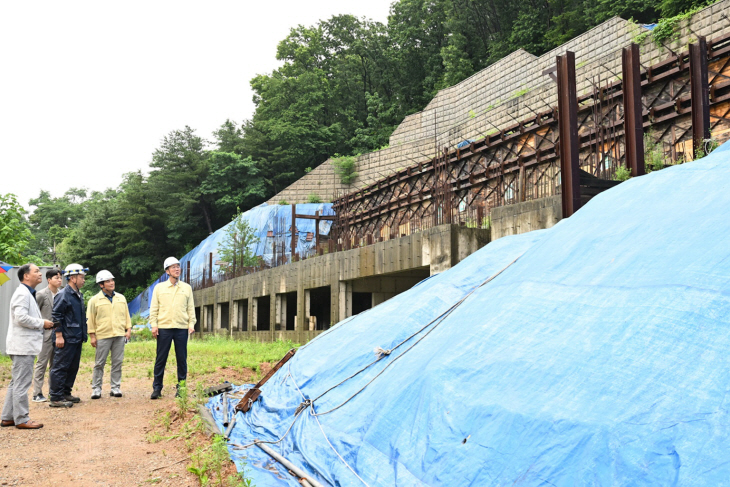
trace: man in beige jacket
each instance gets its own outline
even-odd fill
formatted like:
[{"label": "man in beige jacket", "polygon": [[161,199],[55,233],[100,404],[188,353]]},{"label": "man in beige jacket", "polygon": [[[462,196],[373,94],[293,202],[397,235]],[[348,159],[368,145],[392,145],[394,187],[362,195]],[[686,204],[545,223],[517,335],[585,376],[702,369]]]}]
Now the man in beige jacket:
[{"label": "man in beige jacket", "polygon": [[152,333],[157,341],[156,358],[154,370],[153,392],[150,399],[160,399],[163,386],[164,371],[172,342],[174,342],[177,365],[177,375],[178,383],[186,381],[187,373],[187,346],[188,336],[193,333],[196,321],[192,289],[190,285],[179,280],[181,272],[180,262],[174,257],[168,257],[164,263],[164,268],[169,278],[155,286],[150,303],[150,312],[149,319]]},{"label": "man in beige jacket", "polygon": [[114,277],[108,270],[102,270],[96,276],[96,282],[100,287],[100,292],[91,298],[87,305],[87,320],[88,332],[91,345],[96,348],[95,363],[92,375],[92,392],[91,399],[97,399],[101,398],[104,369],[109,354],[111,351],[111,388],[110,397],[122,397],[121,386],[122,367],[124,356],[125,341],[130,339],[131,331],[131,321],[125,296],[115,292],[115,282]]}]

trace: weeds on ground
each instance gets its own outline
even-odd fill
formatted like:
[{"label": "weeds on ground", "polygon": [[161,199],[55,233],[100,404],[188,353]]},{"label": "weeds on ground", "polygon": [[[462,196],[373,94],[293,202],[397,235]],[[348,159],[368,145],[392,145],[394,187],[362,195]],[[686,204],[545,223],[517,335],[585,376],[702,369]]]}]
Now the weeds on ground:
[{"label": "weeds on ground", "polygon": [[719,146],[719,142],[716,139],[710,138],[708,139],[703,139],[702,144],[695,149],[695,160],[700,159],[708,155],[715,150]]},{"label": "weeds on ground", "polygon": [[631,178],[631,170],[625,166],[624,165],[620,165],[616,170],[613,180],[620,181],[622,182],[627,180]]},{"label": "weeds on ground", "polygon": [[198,447],[191,456],[191,463],[187,466],[187,470],[196,475],[202,486],[237,487],[253,487],[252,481],[243,474],[237,472],[232,475],[227,475],[226,463],[230,463],[226,441],[224,437],[220,435],[214,435],[212,442],[208,447]]},{"label": "weeds on ground", "polygon": [[[222,436],[216,434],[210,441],[206,435],[204,422],[197,412],[197,407],[208,399],[205,393],[206,385],[220,382],[221,370],[230,369],[238,371],[245,369],[260,373],[260,364],[276,362],[290,349],[299,346],[291,341],[266,343],[238,341],[220,335],[191,340],[188,344],[188,381],[179,385],[179,396],[175,400],[175,409],[168,411],[158,411],[147,435],[148,442],[175,441],[184,444],[189,456],[187,470],[197,476],[202,486],[237,487],[252,487],[252,482],[243,474],[235,472],[235,466],[230,460],[226,442]],[[127,345],[125,356],[125,367],[128,362],[148,370],[154,359],[154,342],[134,342]],[[175,366],[173,353],[171,354],[167,369]],[[168,375],[171,382],[175,380],[174,373]]]},{"label": "weeds on ground", "polygon": [[656,171],[665,168],[665,158],[664,149],[661,141],[656,141],[653,132],[650,130],[644,134],[645,160],[645,165],[647,172]]}]

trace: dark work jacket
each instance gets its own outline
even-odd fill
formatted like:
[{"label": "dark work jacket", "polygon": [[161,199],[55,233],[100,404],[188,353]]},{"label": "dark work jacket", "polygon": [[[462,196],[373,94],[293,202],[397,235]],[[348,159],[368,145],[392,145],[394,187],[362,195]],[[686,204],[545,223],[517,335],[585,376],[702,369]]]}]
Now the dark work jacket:
[{"label": "dark work jacket", "polygon": [[83,300],[68,284],[55,296],[52,314],[52,319],[54,323],[55,331],[61,331],[64,341],[70,344],[87,342],[87,324]]}]

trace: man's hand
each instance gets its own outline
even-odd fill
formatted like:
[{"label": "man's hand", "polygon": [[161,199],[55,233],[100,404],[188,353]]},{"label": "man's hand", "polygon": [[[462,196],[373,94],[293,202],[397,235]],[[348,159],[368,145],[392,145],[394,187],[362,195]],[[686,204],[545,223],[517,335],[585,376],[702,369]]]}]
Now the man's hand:
[{"label": "man's hand", "polygon": [[56,335],[56,348],[64,348],[64,340],[62,334],[59,332],[57,332]]},{"label": "man's hand", "polygon": [[158,327],[152,327],[151,329],[153,337],[156,339],[158,336]]},{"label": "man's hand", "polygon": [[90,343],[92,347],[96,348],[97,344],[97,340],[94,332],[89,334],[90,338]]},{"label": "man's hand", "polygon": [[53,322],[49,320],[44,320],[44,329],[49,329],[53,328]]},{"label": "man's hand", "polygon": [[189,331],[189,335],[191,335],[195,332],[194,328],[192,329],[189,328],[188,331]]},{"label": "man's hand", "polygon": [[127,329],[126,332],[125,337],[128,342],[131,338],[131,329]]}]

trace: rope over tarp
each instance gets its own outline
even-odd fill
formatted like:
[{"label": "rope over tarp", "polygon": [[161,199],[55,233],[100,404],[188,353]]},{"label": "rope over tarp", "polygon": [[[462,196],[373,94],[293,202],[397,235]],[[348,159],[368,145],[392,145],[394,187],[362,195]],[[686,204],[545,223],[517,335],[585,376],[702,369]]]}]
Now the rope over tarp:
[{"label": "rope over tarp", "polygon": [[[296,355],[262,387],[262,395],[247,414],[240,414],[231,436],[231,456],[257,486],[297,485],[295,479],[257,448],[233,449],[256,440],[272,441],[277,452],[325,485],[472,486],[676,485],[689,486],[723,486],[730,477],[730,241],[730,145],[726,144],[703,159],[634,178],[593,198],[586,206],[551,229],[496,240],[455,267],[374,308],[338,324],[299,349]],[[390,350],[463,300],[461,305],[442,318],[418,344],[386,369],[401,352],[394,351],[369,367],[375,349]],[[469,292],[520,256],[518,260],[464,300]],[[326,391],[312,406],[299,407],[309,398],[316,398]],[[208,406],[220,405],[214,397]]]}]

